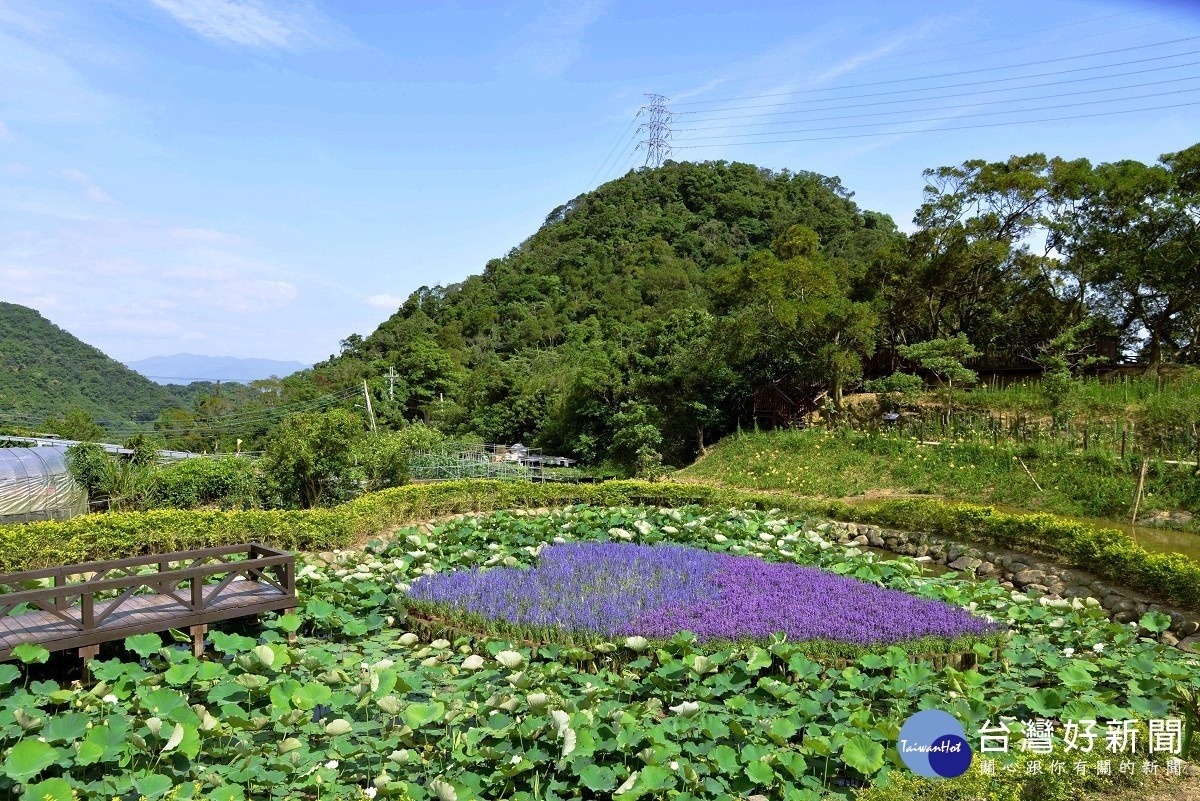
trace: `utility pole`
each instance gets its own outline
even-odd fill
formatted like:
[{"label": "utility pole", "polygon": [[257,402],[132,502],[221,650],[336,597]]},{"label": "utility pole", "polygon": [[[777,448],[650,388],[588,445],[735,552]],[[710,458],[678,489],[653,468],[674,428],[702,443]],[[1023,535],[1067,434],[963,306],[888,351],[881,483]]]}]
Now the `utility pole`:
[{"label": "utility pole", "polygon": [[364,378],[363,383],[363,391],[369,418],[370,427],[373,434],[377,431],[375,418],[373,410],[366,380]]},{"label": "utility pole", "polygon": [[640,141],[635,150],[646,149],[645,166],[659,167],[670,154],[671,150],[668,140],[673,136],[670,127],[672,116],[665,104],[669,99],[659,94],[646,94],[648,103],[642,107],[637,116],[647,116],[647,120],[636,129],[636,134],[646,133],[648,138]]},{"label": "utility pole", "polygon": [[395,372],[393,366],[389,366],[389,388],[388,393],[390,401],[394,400],[394,390]]}]

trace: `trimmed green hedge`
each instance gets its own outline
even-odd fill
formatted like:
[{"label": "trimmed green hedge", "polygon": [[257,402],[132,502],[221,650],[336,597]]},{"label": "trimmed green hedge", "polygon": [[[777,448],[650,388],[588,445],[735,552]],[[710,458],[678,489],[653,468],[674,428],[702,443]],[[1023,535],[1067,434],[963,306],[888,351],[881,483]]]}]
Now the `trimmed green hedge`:
[{"label": "trimmed green hedge", "polygon": [[[551,506],[584,503],[615,506],[643,504],[673,506],[691,503],[740,505],[739,499],[750,494],[671,484],[629,481],[581,485],[475,480],[404,486],[362,496],[337,508],[300,511],[262,511],[156,510],[143,512],[93,514],[66,520],[0,527],[0,572],[14,572],[52,566],[253,541],[291,550],[316,551],[343,547],[409,522],[451,514],[509,508]],[[755,496],[761,505],[775,505],[768,496]]]},{"label": "trimmed green hedge", "polygon": [[63,521],[0,527],[0,573],[72,563],[253,541],[291,550],[316,551],[343,547],[407,523],[450,514],[583,503],[604,506],[637,505],[777,508],[792,515],[816,515],[932,534],[1048,556],[1181,607],[1200,612],[1200,565],[1183,556],[1147,552],[1122,532],[1062,520],[1050,514],[1008,514],[986,507],[919,499],[884,501],[869,507],[702,485],[666,482],[618,481],[582,485],[469,480],[405,486],[369,494],[333,509],[298,511],[206,511],[166,510],[137,513],[94,514]]}]

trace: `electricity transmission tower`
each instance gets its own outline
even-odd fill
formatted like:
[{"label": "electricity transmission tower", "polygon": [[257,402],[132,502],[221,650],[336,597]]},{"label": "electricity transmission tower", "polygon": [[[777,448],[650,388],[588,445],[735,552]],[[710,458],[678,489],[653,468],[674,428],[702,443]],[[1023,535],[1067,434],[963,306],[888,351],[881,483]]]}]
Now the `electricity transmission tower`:
[{"label": "electricity transmission tower", "polygon": [[665,105],[669,98],[658,94],[646,94],[648,102],[638,113],[638,117],[647,116],[647,120],[637,128],[636,134],[647,133],[647,138],[640,141],[635,150],[646,150],[645,166],[659,167],[670,154],[671,148],[668,141],[672,136],[670,125],[672,115]]}]

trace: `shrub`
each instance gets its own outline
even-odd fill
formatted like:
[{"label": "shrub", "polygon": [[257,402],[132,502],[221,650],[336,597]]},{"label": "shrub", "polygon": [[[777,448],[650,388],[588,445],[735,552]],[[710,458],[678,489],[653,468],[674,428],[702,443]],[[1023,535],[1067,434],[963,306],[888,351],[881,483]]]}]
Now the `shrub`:
[{"label": "shrub", "polygon": [[234,456],[189,459],[165,466],[159,472],[154,498],[156,506],[180,509],[190,509],[217,504],[222,509],[249,509],[259,505],[258,480],[253,464],[249,459]]}]

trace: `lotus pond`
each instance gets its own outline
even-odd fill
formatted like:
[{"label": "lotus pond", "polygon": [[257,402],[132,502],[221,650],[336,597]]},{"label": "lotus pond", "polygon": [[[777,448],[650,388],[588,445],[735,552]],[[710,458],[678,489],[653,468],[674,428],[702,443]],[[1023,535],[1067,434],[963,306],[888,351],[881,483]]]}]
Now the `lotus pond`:
[{"label": "lotus pond", "polygon": [[[901,723],[920,708],[943,709],[955,715],[972,735],[987,721],[1183,718],[1194,723],[1200,668],[1196,657],[1156,641],[1170,620],[1151,612],[1136,627],[1113,624],[1094,605],[1044,603],[985,582],[925,577],[910,559],[888,561],[831,543],[819,522],[790,520],[769,512],[575,507],[541,515],[500,514],[449,521],[430,530],[402,530],[393,541],[300,568],[301,611],[265,621],[265,627],[210,633],[213,650],[201,661],[171,637],[135,636],[92,665],[97,684],[90,688],[49,680],[42,649],[22,649],[24,665],[0,664],[0,798],[423,799],[647,798],[716,799],[757,795],[773,799],[848,798],[905,774],[894,745]],[[659,589],[690,615],[684,591],[727,592],[720,570],[749,559],[760,575],[803,566],[952,609],[946,613],[1003,626],[1006,633],[975,632],[974,667],[944,666],[922,655],[930,638],[846,644],[858,649],[830,658],[810,641],[752,631],[740,641],[673,630],[684,618],[625,629],[637,609],[611,615],[616,627],[592,626],[553,642],[487,627],[434,637],[409,617],[411,607],[454,600],[432,596],[465,576],[536,575],[543,557],[591,558],[604,542],[623,545],[607,566],[634,559],[627,545],[688,549],[688,560],[663,562]],[[1068,775],[1019,779],[1047,799],[1065,787],[1102,782]],[[510,622],[543,633],[560,618]]]}]

